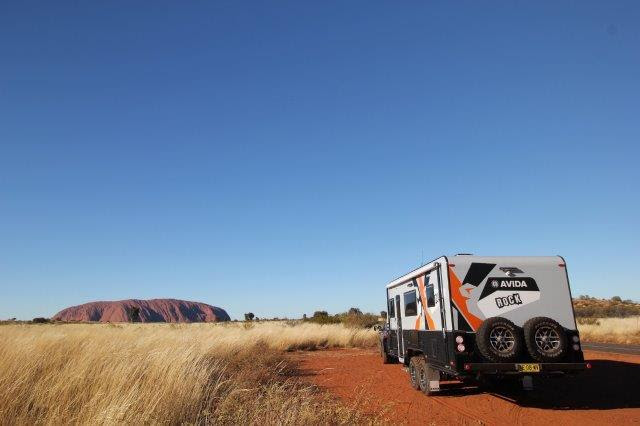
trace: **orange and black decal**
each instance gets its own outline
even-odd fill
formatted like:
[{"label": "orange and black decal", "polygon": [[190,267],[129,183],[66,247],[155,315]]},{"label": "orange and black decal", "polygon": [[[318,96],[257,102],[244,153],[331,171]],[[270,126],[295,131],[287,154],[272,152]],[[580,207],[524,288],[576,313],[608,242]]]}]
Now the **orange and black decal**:
[{"label": "orange and black decal", "polygon": [[[435,330],[435,325],[433,320],[431,317],[426,305],[426,290],[425,275],[421,276],[416,279],[418,285],[422,310],[426,319],[427,324],[425,324],[427,330]],[[420,329],[420,322],[421,318],[419,315],[416,319],[415,327],[416,331]],[[427,278],[428,281],[428,275]]]},{"label": "orange and black decal", "polygon": [[451,297],[452,303],[460,315],[459,319],[463,319],[462,324],[459,323],[459,328],[464,329],[467,324],[472,331],[477,330],[482,322],[482,319],[474,315],[469,311],[467,303],[471,291],[476,287],[478,287],[496,265],[484,263],[472,263],[462,283],[451,266],[448,267],[451,286]]}]

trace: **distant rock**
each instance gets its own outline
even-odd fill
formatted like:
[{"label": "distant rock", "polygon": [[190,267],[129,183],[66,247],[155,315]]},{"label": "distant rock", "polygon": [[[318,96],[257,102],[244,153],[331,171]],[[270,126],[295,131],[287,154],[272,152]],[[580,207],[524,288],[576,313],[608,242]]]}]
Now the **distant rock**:
[{"label": "distant rock", "polygon": [[130,299],[119,301],[104,301],[92,302],[76,306],[69,307],[57,313],[52,319],[60,321],[85,321],[108,322],[168,322],[172,323],[191,322],[212,322],[229,321],[230,317],[224,309],[202,303],[171,299],[156,299],[146,300]]}]

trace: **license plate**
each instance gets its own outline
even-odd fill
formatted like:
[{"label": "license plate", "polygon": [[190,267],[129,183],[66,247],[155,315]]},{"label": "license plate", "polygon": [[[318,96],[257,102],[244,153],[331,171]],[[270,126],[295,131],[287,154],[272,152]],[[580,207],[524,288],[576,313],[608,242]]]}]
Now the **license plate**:
[{"label": "license plate", "polygon": [[516,364],[517,371],[522,372],[531,373],[535,373],[540,372],[541,368],[540,369],[540,364],[528,363],[526,364]]}]

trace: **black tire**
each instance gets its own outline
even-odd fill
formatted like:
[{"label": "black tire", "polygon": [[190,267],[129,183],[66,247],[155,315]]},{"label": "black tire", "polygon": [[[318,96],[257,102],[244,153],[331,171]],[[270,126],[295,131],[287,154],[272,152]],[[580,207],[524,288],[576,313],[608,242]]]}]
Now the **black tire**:
[{"label": "black tire", "polygon": [[410,359],[409,368],[409,376],[411,385],[415,390],[420,390],[420,377],[422,369],[422,357],[415,356]]},{"label": "black tire", "polygon": [[514,362],[521,354],[523,347],[522,330],[508,319],[501,317],[493,317],[485,320],[478,329],[476,335],[476,344],[478,351],[485,360],[492,362]]},{"label": "black tire", "polygon": [[528,320],[524,325],[524,338],[527,350],[534,360],[542,362],[550,362],[559,361],[564,358],[567,352],[568,340],[565,331],[561,325],[551,318],[543,317],[536,317]]},{"label": "black tire", "polygon": [[427,361],[423,359],[421,359],[419,374],[419,383],[421,392],[427,396],[432,394],[429,387],[428,378],[428,373],[429,365]]},{"label": "black tire", "polygon": [[380,347],[381,355],[383,362],[383,364],[389,364],[393,363],[393,359],[392,358],[387,352],[385,347],[384,340],[380,340]]}]

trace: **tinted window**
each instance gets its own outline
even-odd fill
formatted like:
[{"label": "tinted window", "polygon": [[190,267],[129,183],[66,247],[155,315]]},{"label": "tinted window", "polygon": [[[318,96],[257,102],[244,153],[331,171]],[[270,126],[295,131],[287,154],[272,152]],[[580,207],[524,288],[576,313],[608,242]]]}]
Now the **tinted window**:
[{"label": "tinted window", "polygon": [[389,299],[388,304],[388,316],[391,318],[395,317],[394,301],[393,299]]},{"label": "tinted window", "polygon": [[406,292],[404,294],[404,316],[416,316],[417,312],[416,293],[414,289],[414,291]]},{"label": "tinted window", "polygon": [[435,304],[434,285],[431,283],[427,283],[426,288],[427,307],[431,307],[435,306]]}]

